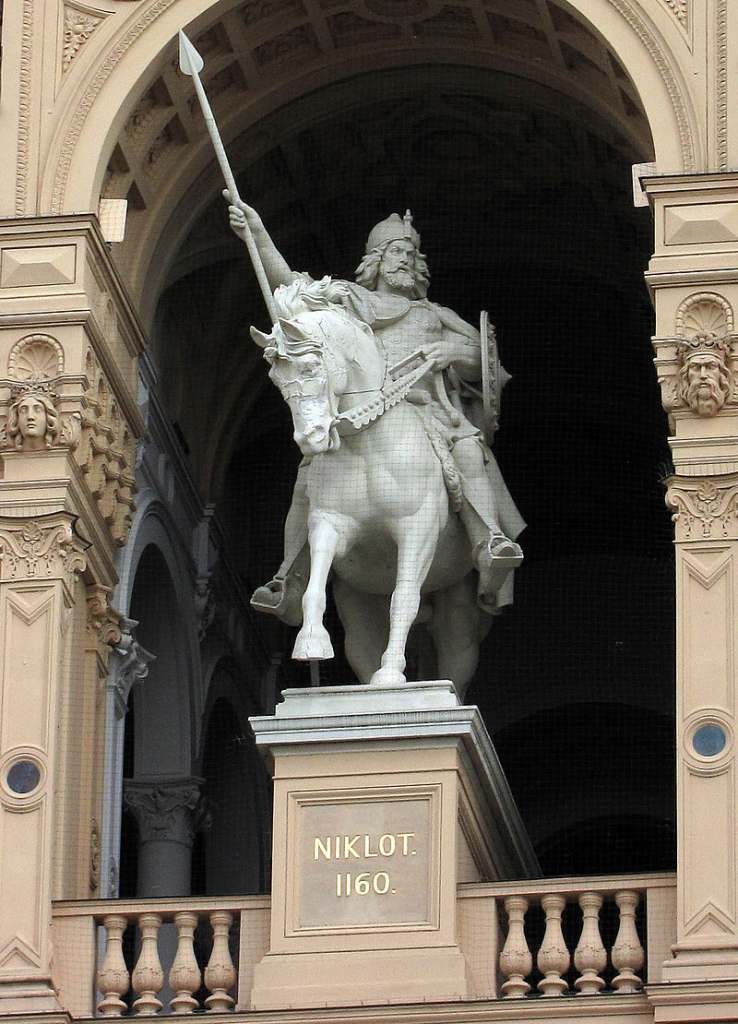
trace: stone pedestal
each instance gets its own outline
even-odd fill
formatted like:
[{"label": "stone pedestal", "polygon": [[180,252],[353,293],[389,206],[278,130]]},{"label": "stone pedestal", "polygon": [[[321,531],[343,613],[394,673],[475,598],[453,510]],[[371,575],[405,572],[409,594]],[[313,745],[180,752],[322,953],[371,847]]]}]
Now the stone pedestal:
[{"label": "stone pedestal", "polygon": [[441,681],[387,688],[363,686],[287,690],[274,716],[250,719],[258,744],[274,762],[274,840],[270,950],[256,968],[251,999],[252,1009],[452,1000],[467,997],[466,965],[457,941],[456,881],[531,877],[539,868],[477,707],[460,707],[451,682]]}]

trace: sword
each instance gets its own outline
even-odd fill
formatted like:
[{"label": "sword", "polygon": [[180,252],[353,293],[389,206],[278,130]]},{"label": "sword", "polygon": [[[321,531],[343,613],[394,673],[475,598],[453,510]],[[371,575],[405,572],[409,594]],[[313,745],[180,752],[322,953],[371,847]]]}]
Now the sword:
[{"label": "sword", "polygon": [[[237,204],[240,200],[238,190],[212,110],[199,75],[204,66],[203,59],[183,31],[179,30],[179,63],[182,73],[192,78],[205,122],[232,204]],[[244,217],[245,221],[243,235],[271,321],[276,323],[277,313],[273,296],[248,220]]]}]

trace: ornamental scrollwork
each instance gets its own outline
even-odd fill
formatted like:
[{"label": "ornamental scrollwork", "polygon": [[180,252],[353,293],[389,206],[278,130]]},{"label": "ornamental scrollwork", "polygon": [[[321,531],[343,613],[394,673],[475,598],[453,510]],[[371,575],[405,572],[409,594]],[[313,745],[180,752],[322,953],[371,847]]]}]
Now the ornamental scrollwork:
[{"label": "ornamental scrollwork", "polygon": [[729,478],[723,478],[723,482],[717,483],[712,479],[696,479],[681,477],[672,477],[666,495],[666,505],[675,511],[672,518],[675,524],[678,540],[728,539],[738,537],[738,476],[733,475]]},{"label": "ornamental scrollwork", "polygon": [[4,580],[21,580],[62,578],[70,585],[75,573],[84,571],[87,563],[84,552],[89,545],[75,532],[73,519],[66,514],[61,513],[36,519],[13,521],[6,519],[0,522],[0,578]]}]

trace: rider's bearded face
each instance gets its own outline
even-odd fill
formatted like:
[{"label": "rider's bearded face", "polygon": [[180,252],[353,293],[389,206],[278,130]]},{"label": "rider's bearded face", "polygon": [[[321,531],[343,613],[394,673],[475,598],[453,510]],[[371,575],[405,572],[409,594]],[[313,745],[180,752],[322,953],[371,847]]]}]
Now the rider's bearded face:
[{"label": "rider's bearded face", "polygon": [[400,239],[391,242],[382,255],[379,267],[379,275],[391,290],[403,293],[411,294],[415,286],[415,248],[411,241]]}]

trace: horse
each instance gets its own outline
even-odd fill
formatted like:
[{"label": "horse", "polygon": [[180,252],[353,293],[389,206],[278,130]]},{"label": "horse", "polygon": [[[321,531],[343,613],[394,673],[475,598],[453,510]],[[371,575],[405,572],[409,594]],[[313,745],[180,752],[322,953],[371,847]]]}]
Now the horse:
[{"label": "horse", "polygon": [[479,643],[491,621],[477,606],[471,547],[458,515],[451,509],[447,481],[452,460],[446,452],[446,468],[416,406],[405,400],[412,388],[434,365],[418,351],[414,367],[393,379],[383,348],[370,328],[339,303],[340,283],[325,278],[319,282],[286,286],[274,293],[279,308],[292,315],[279,316],[269,336],[251,327],[252,337],[264,350],[271,378],[291,410],[296,445],[310,461],[307,487],[310,575],[302,600],[303,621],[293,648],[293,659],[315,661],[334,657],[331,639],[323,623],[330,570],[337,610],[345,631],[346,658],[362,683],[387,686],[405,684],[407,636],[419,616],[434,641],[437,676],[451,679],[461,697],[477,667]]}]

